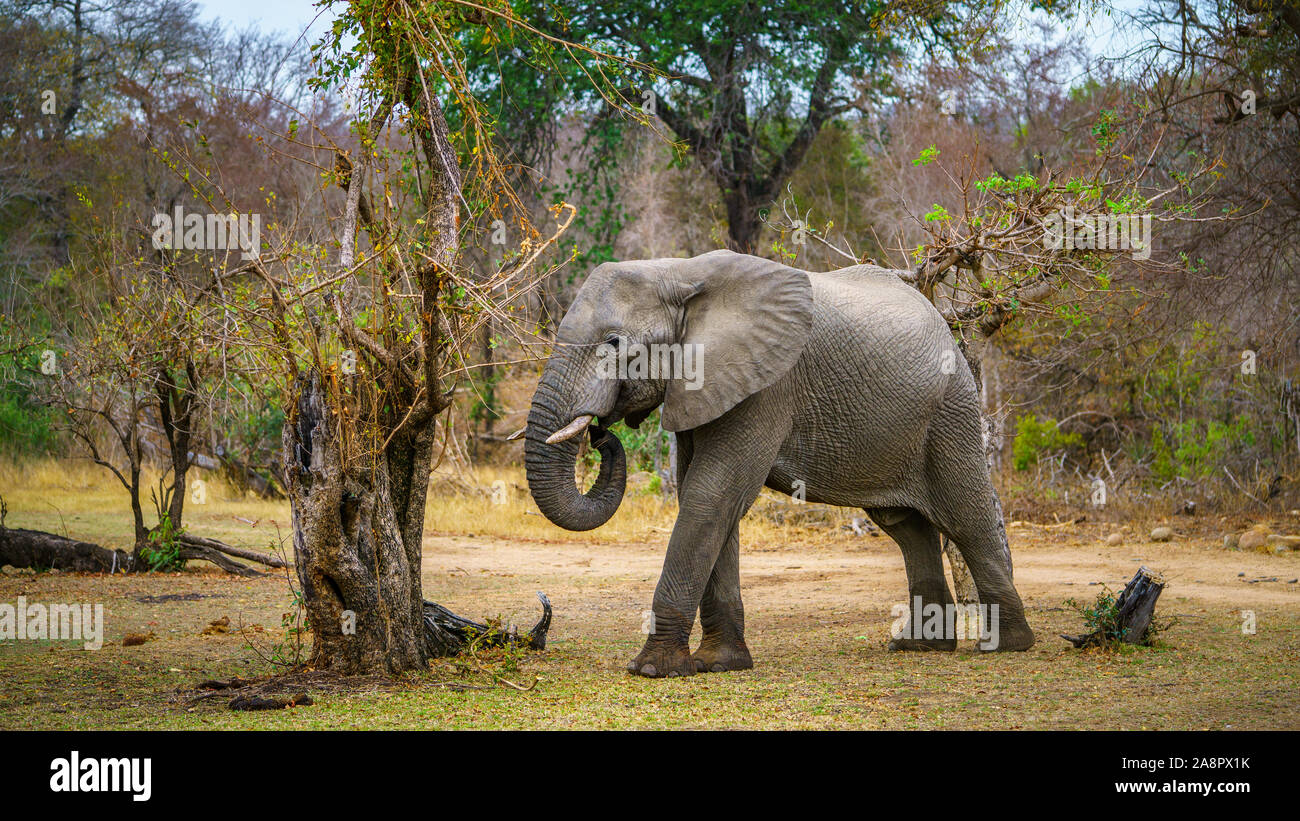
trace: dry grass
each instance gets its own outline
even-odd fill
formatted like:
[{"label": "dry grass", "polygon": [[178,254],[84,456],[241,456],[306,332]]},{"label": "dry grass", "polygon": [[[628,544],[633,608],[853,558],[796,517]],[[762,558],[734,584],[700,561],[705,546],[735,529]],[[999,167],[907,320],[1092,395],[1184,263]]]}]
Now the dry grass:
[{"label": "dry grass", "polygon": [[[630,489],[617,513],[604,527],[582,533],[569,533],[556,528],[541,515],[529,495],[522,468],[486,467],[473,468],[467,475],[440,468],[431,481],[425,528],[428,535],[463,534],[545,541],[560,538],[570,542],[607,543],[643,540],[670,531],[677,514],[676,502],[657,493]],[[45,460],[24,464],[0,464],[0,493],[10,508],[9,526],[39,529],[122,548],[130,547],[131,534],[127,493],[106,470],[86,462]],[[189,531],[242,546],[263,548],[278,539],[276,528],[287,535],[290,518],[286,501],[267,501],[235,490],[213,473],[195,470],[190,478],[205,481],[205,504],[186,503],[185,522]],[[765,490],[742,526],[744,539],[764,543],[795,539],[811,542],[851,537],[841,527],[862,511],[811,504],[798,505],[787,497]],[[157,486],[157,474],[148,473],[144,476],[146,524],[155,520],[148,490]]]}]

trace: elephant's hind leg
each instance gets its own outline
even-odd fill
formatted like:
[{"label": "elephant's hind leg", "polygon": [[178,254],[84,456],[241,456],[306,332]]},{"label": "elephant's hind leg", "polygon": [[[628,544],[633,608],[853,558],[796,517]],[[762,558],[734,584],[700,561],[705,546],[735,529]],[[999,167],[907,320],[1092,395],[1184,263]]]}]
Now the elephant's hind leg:
[{"label": "elephant's hind leg", "polygon": [[[952,651],[956,649],[956,633],[948,623],[947,613],[953,601],[944,574],[938,530],[917,511],[910,509],[889,508],[866,511],[871,517],[899,546],[904,557],[909,589],[907,606],[908,620],[900,636],[892,637],[887,649],[896,651],[925,650]],[[944,612],[942,635],[926,637],[924,625],[915,624],[911,614],[918,612],[925,613],[925,605],[937,604]]]},{"label": "elephant's hind leg", "polygon": [[739,582],[739,525],[733,527],[718,557],[706,586],[700,606],[702,637],[699,647],[692,655],[696,672],[721,672],[753,668],[752,658],[744,640],[744,613]]},{"label": "elephant's hind leg", "polygon": [[976,586],[981,607],[997,605],[995,645],[983,649],[1003,651],[1022,651],[1033,645],[1035,637],[1027,622],[1022,601],[1012,582],[994,490],[979,446],[978,415],[955,415],[952,423],[935,426],[930,471],[934,525],[954,542],[970,570]]}]

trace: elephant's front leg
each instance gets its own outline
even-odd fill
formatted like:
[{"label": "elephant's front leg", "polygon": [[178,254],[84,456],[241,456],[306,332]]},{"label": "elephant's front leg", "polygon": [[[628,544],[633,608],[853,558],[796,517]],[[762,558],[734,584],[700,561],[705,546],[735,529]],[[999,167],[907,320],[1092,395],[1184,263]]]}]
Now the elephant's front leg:
[{"label": "elephant's front leg", "polygon": [[[714,659],[710,646],[743,648],[743,612],[740,606],[738,560],[738,523],[757,496],[780,447],[782,432],[769,430],[765,436],[750,432],[772,426],[753,422],[747,425],[730,415],[695,431],[690,467],[679,487],[680,510],[668,547],[663,571],[654,595],[652,631],[640,653],[627,665],[630,673],[652,677],[691,675],[698,669],[688,644],[697,610],[702,612],[705,638],[702,648],[712,670]],[[742,654],[735,652],[728,657],[738,664]],[[706,587],[711,593],[705,602]]]},{"label": "elephant's front leg", "polygon": [[688,502],[686,488],[681,488],[681,509],[670,540],[663,570],[654,595],[650,632],[642,650],[628,665],[628,672],[649,677],[669,677],[690,675],[696,672],[695,663],[691,656],[688,642],[706,585],[728,533],[728,525],[716,510],[710,515],[704,512],[699,501]]},{"label": "elephant's front leg", "polygon": [[740,590],[739,567],[739,537],[737,524],[730,532],[713,568],[704,592],[700,607],[700,617],[703,635],[699,647],[692,656],[696,672],[721,672],[753,668],[751,656],[744,640],[744,613]]}]

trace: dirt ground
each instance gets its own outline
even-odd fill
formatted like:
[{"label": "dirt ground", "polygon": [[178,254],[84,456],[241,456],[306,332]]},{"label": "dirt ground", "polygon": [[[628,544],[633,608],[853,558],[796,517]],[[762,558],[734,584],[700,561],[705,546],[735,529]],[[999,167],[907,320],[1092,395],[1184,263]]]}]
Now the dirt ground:
[{"label": "dirt ground", "polygon": [[[866,728],[1300,729],[1296,676],[1300,664],[1300,557],[1223,550],[1212,536],[1106,546],[1102,530],[1018,525],[1011,529],[1016,578],[1039,642],[1026,653],[980,654],[969,640],[954,654],[886,652],[892,606],[907,594],[901,554],[888,538],[850,537],[817,544],[742,536],[742,581],[754,670],[670,680],[634,679],[622,669],[642,644],[641,622],[660,570],[667,534],[652,529],[644,540],[601,543],[429,533],[424,544],[424,595],[470,617],[496,616],[529,627],[538,613],[533,591],[545,590],[555,606],[548,650],[519,659],[498,652],[469,660],[436,661],[429,675],[351,692],[316,691],[314,705],[276,712],[234,713],[221,697],[192,701],[192,686],[203,679],[269,673],[290,599],[284,576],[246,580],[199,568],[178,574],[111,577],[49,573],[0,577],[0,602],[103,602],[107,621],[104,648],[90,652],[68,642],[0,641],[0,728]],[[1092,601],[1104,585],[1117,592],[1143,563],[1164,574],[1169,583],[1157,609],[1157,621],[1172,621],[1156,647],[1107,652],[1075,650],[1057,634],[1082,632],[1081,618],[1066,600]],[[122,647],[124,634],[151,632],[158,637],[140,646]],[[209,622],[229,616],[232,632],[203,635]],[[1255,613],[1255,634],[1243,634],[1243,610]],[[156,601],[167,594],[191,600]]]}]

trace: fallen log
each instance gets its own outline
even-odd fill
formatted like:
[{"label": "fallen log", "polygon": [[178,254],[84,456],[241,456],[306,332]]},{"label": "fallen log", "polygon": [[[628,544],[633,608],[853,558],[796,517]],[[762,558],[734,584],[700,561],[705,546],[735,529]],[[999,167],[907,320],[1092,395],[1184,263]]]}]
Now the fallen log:
[{"label": "fallen log", "polygon": [[454,656],[460,654],[466,646],[472,643],[480,647],[495,647],[522,644],[533,650],[544,650],[551,621],[552,609],[549,600],[543,592],[538,591],[537,595],[543,607],[542,617],[524,637],[520,636],[516,627],[512,625],[504,631],[466,619],[453,613],[445,607],[426,600],[423,604],[423,616],[426,638],[432,655],[436,657]]},{"label": "fallen log", "polygon": [[63,537],[45,532],[0,526],[0,565],[38,569],[54,569],[71,572],[102,572],[107,573],[126,572],[130,565],[130,554],[124,551],[110,549],[91,543]]},{"label": "fallen log", "polygon": [[1105,623],[1100,624],[1092,632],[1079,636],[1059,635],[1077,647],[1102,646],[1119,642],[1138,645],[1148,645],[1152,637],[1152,624],[1156,603],[1166,584],[1165,579],[1143,565],[1115,599],[1113,612],[1106,615]]},{"label": "fallen log", "polygon": [[234,485],[242,490],[252,490],[259,498],[275,500],[286,498],[278,479],[272,470],[266,470],[269,477],[250,465],[223,451],[219,451],[218,456],[225,475]]},{"label": "fallen log", "polygon": [[[5,527],[0,523],[0,564],[41,570],[52,569],[68,572],[129,572],[135,569],[132,555],[126,551],[116,550],[46,532]],[[246,577],[259,576],[264,574],[228,558],[227,554],[275,568],[287,567],[285,562],[273,555],[231,546],[215,540],[183,534],[180,539],[179,557],[188,560],[206,560],[231,573]]]},{"label": "fallen log", "polygon": [[245,577],[258,577],[266,574],[232,560],[219,551],[205,546],[199,546],[183,543],[177,554],[182,560],[206,560],[216,565],[221,569],[229,573]]},{"label": "fallen log", "polygon": [[287,698],[281,697],[274,697],[268,698],[255,695],[238,695],[229,702],[229,709],[243,711],[251,711],[281,709],[302,706],[310,706],[314,703],[309,695],[304,692]]}]

